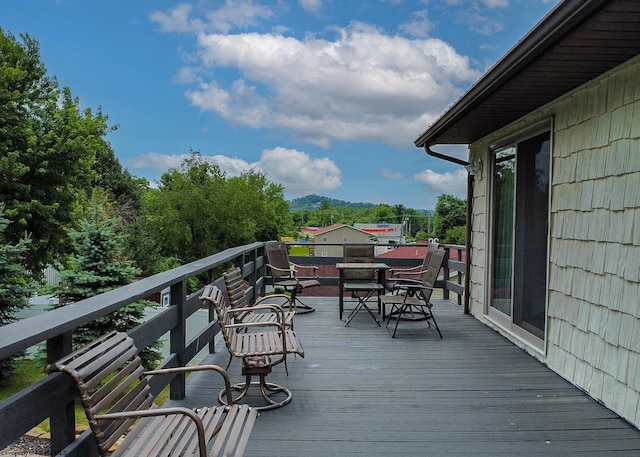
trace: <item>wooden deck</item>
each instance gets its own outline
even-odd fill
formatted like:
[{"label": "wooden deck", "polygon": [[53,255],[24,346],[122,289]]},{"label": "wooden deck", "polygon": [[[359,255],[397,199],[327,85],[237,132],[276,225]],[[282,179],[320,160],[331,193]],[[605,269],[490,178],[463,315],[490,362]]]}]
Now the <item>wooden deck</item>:
[{"label": "wooden deck", "polygon": [[[434,329],[425,330],[425,323],[402,323],[394,340],[384,327],[379,328],[367,313],[359,313],[347,328],[338,319],[337,298],[305,298],[316,307],[316,312],[296,317],[295,327],[304,343],[306,358],[290,359],[288,378],[282,364],[276,367],[268,380],[288,386],[293,392],[293,402],[279,409],[262,412],[256,423],[246,455],[251,456],[602,456],[640,456],[640,432],[471,316],[464,315],[458,306],[442,300],[436,303],[435,314],[444,337],[440,339]],[[197,373],[188,378],[186,401],[169,403],[193,406],[214,403],[220,386],[214,375]],[[228,355],[221,344],[221,352],[204,360],[225,366]],[[233,382],[241,382],[239,361],[234,361],[229,370]]]}]

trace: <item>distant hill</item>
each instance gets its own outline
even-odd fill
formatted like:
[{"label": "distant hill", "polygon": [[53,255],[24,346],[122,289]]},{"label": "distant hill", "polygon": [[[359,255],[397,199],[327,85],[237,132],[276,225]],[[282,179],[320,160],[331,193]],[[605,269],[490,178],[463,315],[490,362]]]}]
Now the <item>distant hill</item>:
[{"label": "distant hill", "polygon": [[364,202],[355,203],[321,196],[319,195],[313,194],[303,197],[294,199],[290,201],[290,210],[292,211],[308,209],[309,210],[313,210],[319,208],[323,200],[327,200],[331,207],[346,207],[356,209],[376,208],[378,205],[371,203],[362,203]]},{"label": "distant hill", "polygon": [[[358,210],[362,209],[375,208],[379,205],[373,203],[359,202],[355,203],[326,197],[315,194],[312,194],[307,196],[291,200],[290,203],[290,211],[305,210],[314,210],[319,208],[323,200],[326,199],[331,207],[344,207]],[[433,215],[434,211],[432,210],[416,209],[417,213],[428,215]]]}]

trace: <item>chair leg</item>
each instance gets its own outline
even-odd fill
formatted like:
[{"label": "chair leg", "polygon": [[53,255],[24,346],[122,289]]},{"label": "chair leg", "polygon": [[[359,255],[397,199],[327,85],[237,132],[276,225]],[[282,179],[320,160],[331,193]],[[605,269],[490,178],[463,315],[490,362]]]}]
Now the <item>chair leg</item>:
[{"label": "chair leg", "polygon": [[298,287],[294,287],[291,291],[290,306],[289,305],[290,310],[295,310],[296,314],[305,314],[310,313],[315,311],[315,308],[308,305],[303,302],[297,297],[298,293],[302,291],[302,288]]},{"label": "chair leg", "polygon": [[[233,403],[238,403],[248,394],[250,387],[258,387],[260,393],[262,398],[267,404],[266,405],[250,406],[254,409],[259,410],[268,410],[278,408],[287,404],[291,401],[292,397],[291,391],[285,387],[274,383],[267,382],[266,377],[271,371],[271,367],[249,367],[243,368],[245,376],[245,382],[232,385],[231,390],[240,393],[233,399]],[[225,400],[226,390],[224,389],[218,393],[218,400],[220,404],[227,405],[229,404],[228,400]],[[284,393],[284,399],[280,400],[274,399],[273,397]],[[253,376],[259,376],[259,381],[252,381]]]}]

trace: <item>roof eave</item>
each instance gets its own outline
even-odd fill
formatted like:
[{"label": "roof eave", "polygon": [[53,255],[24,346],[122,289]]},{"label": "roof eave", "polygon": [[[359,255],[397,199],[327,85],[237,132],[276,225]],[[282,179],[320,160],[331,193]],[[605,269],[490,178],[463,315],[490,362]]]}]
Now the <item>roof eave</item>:
[{"label": "roof eave", "polygon": [[[479,104],[488,98],[507,81],[515,75],[527,65],[541,55],[554,44],[561,40],[575,25],[579,24],[610,0],[566,0],[554,8],[544,19],[521,40],[499,61],[468,91],[422,134],[413,142],[418,147],[428,147],[437,143],[439,137],[454,124]],[[468,144],[467,140],[456,143],[448,141],[447,144]]]}]

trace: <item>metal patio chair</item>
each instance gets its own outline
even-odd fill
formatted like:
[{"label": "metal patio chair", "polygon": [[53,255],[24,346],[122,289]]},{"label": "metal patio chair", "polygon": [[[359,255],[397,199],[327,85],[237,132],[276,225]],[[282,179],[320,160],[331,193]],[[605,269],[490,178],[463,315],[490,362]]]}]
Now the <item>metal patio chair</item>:
[{"label": "metal patio chair", "polygon": [[[242,365],[242,373],[246,382],[232,385],[231,389],[240,393],[232,400],[235,404],[244,398],[252,387],[258,387],[265,404],[252,407],[259,410],[274,409],[285,405],[291,401],[292,395],[289,389],[283,386],[265,381],[274,366],[284,362],[286,372],[288,375],[287,355],[298,355],[304,358],[304,351],[300,340],[295,332],[283,324],[283,315],[274,322],[258,322],[248,323],[235,321],[234,314],[239,309],[232,309],[229,305],[225,304],[223,294],[218,287],[211,285],[206,285],[200,299],[214,307],[226,347],[231,356],[241,359]],[[239,310],[253,312],[262,309],[268,309],[272,312],[279,313],[278,307],[267,305],[259,305]],[[219,396],[219,401],[225,403],[225,391],[220,391]],[[259,381],[251,381],[254,376],[258,377]]]},{"label": "metal patio chair", "polygon": [[430,300],[440,270],[445,256],[445,250],[433,250],[429,256],[428,266],[423,270],[419,279],[400,279],[393,282],[393,295],[386,295],[381,298],[382,302],[383,312],[387,304],[392,305],[385,324],[388,329],[391,319],[396,319],[391,337],[395,337],[399,322],[403,320],[425,320],[429,327],[433,326],[442,339],[442,334],[433,313],[433,305]]},{"label": "metal patio chair", "polygon": [[[314,308],[304,303],[298,296],[303,290],[311,287],[315,287],[321,285],[318,279],[318,267],[314,265],[301,265],[290,262],[286,243],[279,241],[269,241],[265,243],[265,250],[268,262],[267,266],[270,268],[274,286],[279,286],[284,288],[286,292],[290,293],[290,299],[289,303],[290,309],[300,314],[314,312]],[[313,277],[299,275],[300,270],[311,270]]]}]

